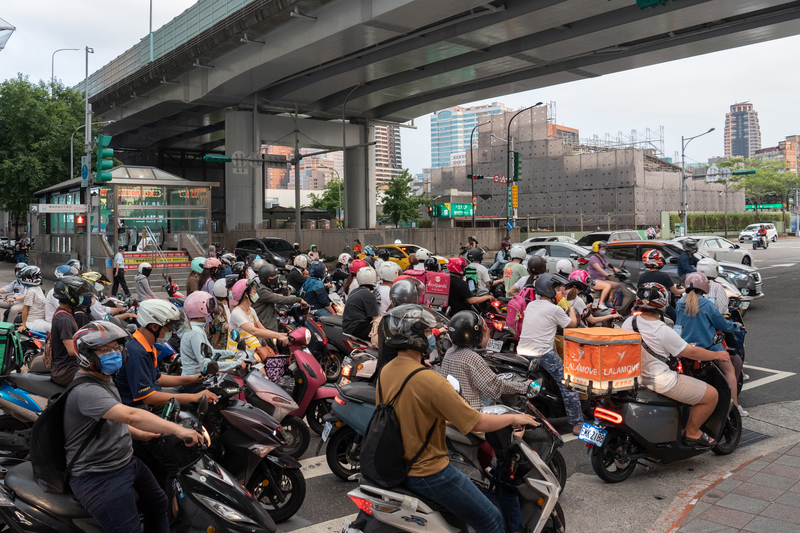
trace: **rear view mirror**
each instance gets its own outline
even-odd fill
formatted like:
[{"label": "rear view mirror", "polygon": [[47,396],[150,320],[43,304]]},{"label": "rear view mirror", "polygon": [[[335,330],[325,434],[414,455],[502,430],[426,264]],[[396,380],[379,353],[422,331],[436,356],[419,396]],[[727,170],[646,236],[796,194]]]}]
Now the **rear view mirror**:
[{"label": "rear view mirror", "polygon": [[203,395],[198,402],[198,406],[197,413],[198,417],[201,418],[208,412],[208,396]]},{"label": "rear view mirror", "polygon": [[733,244],[733,248],[736,249],[740,249],[740,245],[736,244]]},{"label": "rear view mirror", "polygon": [[446,379],[452,385],[456,392],[460,394],[461,392],[460,382],[454,376],[450,375],[448,375]]},{"label": "rear view mirror", "polygon": [[169,421],[174,413],[176,416],[179,411],[179,403],[177,399],[173,397],[165,404],[162,410],[162,418]]},{"label": "rear view mirror", "polygon": [[678,260],[678,259],[674,257],[670,257],[668,260],[668,263],[671,264],[677,264]]},{"label": "rear view mirror", "polygon": [[577,260],[579,256],[578,255],[577,253],[571,253],[569,257],[574,260]]}]

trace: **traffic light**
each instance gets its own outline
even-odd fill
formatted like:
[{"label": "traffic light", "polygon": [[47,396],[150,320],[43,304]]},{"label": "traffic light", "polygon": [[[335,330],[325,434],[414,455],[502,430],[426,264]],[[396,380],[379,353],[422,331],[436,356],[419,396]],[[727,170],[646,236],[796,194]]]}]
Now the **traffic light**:
[{"label": "traffic light", "polygon": [[82,214],[78,214],[75,218],[75,223],[77,231],[77,233],[83,233],[85,232],[86,220],[86,216]]},{"label": "traffic light", "polygon": [[522,169],[521,154],[518,152],[514,152],[514,157],[513,180],[515,182],[521,180],[521,173]]},{"label": "traffic light", "polygon": [[473,179],[476,180],[480,180],[484,179],[484,175],[483,175],[477,174],[479,175],[473,175]]},{"label": "traffic light", "polygon": [[113,137],[100,134],[97,138],[97,155],[95,181],[97,183],[109,182],[112,178],[111,172],[106,172],[114,167],[112,158],[114,153],[113,149],[107,148]]},{"label": "traffic light", "polygon": [[686,214],[686,211],[684,210],[679,210],[678,213],[679,216],[682,217]]},{"label": "traffic light", "polygon": [[428,207],[428,212],[429,218],[433,218],[434,206],[430,205]]}]

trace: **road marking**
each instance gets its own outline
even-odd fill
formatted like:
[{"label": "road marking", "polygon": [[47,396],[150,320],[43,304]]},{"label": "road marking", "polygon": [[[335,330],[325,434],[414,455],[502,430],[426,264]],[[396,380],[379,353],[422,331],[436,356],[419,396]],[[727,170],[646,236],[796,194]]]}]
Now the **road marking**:
[{"label": "road marking", "polygon": [[771,373],[772,375],[753,381],[749,381],[744,384],[742,388],[742,392],[755,388],[796,375],[795,373],[770,369],[746,364],[742,367],[749,369]]},{"label": "road marking", "polygon": [[345,516],[309,526],[292,530],[284,529],[279,526],[279,530],[288,531],[293,531],[293,533],[335,533],[341,531],[344,520],[347,520],[351,522],[356,519],[357,513]]},{"label": "road marking", "polygon": [[777,276],[762,277],[762,280],[771,279],[773,279],[779,277],[779,276],[775,275]]},{"label": "road marking", "polygon": [[313,457],[301,460],[300,462],[302,466],[301,470],[305,478],[309,479],[329,474],[332,474],[325,455],[321,455],[319,456]]},{"label": "road marking", "polygon": [[787,263],[785,264],[778,264],[766,266],[759,267],[759,270],[769,269],[772,268],[776,268],[791,267],[797,264],[798,263]]}]

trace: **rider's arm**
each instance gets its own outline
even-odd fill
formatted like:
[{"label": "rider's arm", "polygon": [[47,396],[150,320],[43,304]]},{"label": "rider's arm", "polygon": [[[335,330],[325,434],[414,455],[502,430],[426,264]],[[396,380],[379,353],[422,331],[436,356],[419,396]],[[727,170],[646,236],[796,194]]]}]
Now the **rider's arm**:
[{"label": "rider's arm", "polygon": [[23,329],[27,329],[26,326],[26,322],[30,306],[26,305],[24,305],[22,310],[21,317],[21,324],[20,329],[25,330]]},{"label": "rider's arm", "polygon": [[246,322],[239,327],[246,332],[258,338],[271,339],[277,339],[283,342],[287,339],[286,335],[266,329],[262,327],[259,327],[251,322]]},{"label": "rider's arm", "polygon": [[72,339],[68,339],[70,340],[62,340],[63,344],[70,356],[77,356],[77,353],[74,348],[74,343]]},{"label": "rider's arm", "polygon": [[473,432],[490,432],[514,425],[528,425],[537,426],[539,425],[534,418],[528,415],[520,414],[509,414],[495,415],[482,413],[478,422],[472,429]]},{"label": "rider's arm", "polygon": [[102,418],[126,424],[140,431],[158,434],[172,434],[182,439],[191,438],[194,444],[200,442],[200,435],[195,431],[165,420],[146,410],[130,407],[123,404],[117,404],[109,409]]},{"label": "rider's arm", "polygon": [[488,301],[493,299],[493,297],[490,293],[489,295],[479,296],[475,296],[467,298],[466,301],[470,304],[474,305],[479,304],[485,301]]},{"label": "rider's arm", "polygon": [[465,368],[469,376],[471,385],[482,395],[497,400],[502,394],[524,394],[527,390],[528,384],[525,382],[516,382],[502,379],[490,369],[486,362],[477,354],[469,359],[469,363]]},{"label": "rider's arm", "polygon": [[698,361],[711,361],[715,360],[726,361],[730,361],[730,357],[728,353],[724,351],[712,351],[689,344],[687,346],[679,355],[686,358]]}]

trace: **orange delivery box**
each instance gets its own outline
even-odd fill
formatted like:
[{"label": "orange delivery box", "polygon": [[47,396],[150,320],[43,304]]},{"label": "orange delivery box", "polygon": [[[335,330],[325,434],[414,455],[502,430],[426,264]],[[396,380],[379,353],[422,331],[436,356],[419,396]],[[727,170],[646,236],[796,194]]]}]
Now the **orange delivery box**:
[{"label": "orange delivery box", "polygon": [[564,330],[564,381],[567,386],[575,390],[589,394],[608,394],[614,391],[636,389],[641,382],[641,336],[636,332],[604,327],[576,328]]}]

